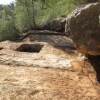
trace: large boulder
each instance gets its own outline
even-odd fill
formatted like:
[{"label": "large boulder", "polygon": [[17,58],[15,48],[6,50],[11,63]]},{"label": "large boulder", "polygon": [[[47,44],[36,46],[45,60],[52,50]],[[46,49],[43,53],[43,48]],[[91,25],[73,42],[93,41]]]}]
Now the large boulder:
[{"label": "large boulder", "polygon": [[95,55],[100,55],[100,4],[98,3],[93,3],[89,4],[86,5],[82,6],[81,6],[75,9],[66,19],[66,23],[65,30],[67,34],[69,34],[73,41],[76,47],[80,52],[84,54]]}]

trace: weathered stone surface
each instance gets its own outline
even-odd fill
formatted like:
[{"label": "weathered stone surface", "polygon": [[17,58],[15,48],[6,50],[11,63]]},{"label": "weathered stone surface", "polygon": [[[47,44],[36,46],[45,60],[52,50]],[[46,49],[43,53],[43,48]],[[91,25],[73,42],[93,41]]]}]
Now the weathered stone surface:
[{"label": "weathered stone surface", "polygon": [[49,20],[46,24],[42,25],[41,25],[40,29],[45,30],[58,31],[63,32],[65,29],[66,20],[64,19],[56,19],[52,20]]},{"label": "weathered stone surface", "polygon": [[98,3],[91,3],[93,4],[88,4],[84,6],[82,6],[73,11],[66,19],[67,22],[65,27],[67,28],[65,30],[67,34],[69,34],[73,41],[77,49],[82,53],[92,55],[100,55],[100,4]]},{"label": "weathered stone surface", "polygon": [[[41,42],[30,42],[26,40],[25,42],[25,40],[21,42],[14,42],[8,41],[0,42],[0,47],[4,49],[0,49],[0,100],[99,100],[100,96],[100,86],[97,82],[96,78],[96,74],[92,66],[86,60],[84,64],[84,57],[74,50],[67,47],[65,49],[61,48],[56,48],[47,43]],[[40,52],[39,53],[18,51],[18,48],[22,45],[29,44],[44,44],[44,46]],[[64,44],[68,45],[68,42]],[[27,46],[29,50],[30,52],[30,48]]]},{"label": "weathered stone surface", "polygon": [[[16,66],[17,65],[31,67],[49,68],[56,68],[63,69],[67,69],[71,67],[71,64],[70,63],[74,60],[70,58],[70,55],[68,55],[63,51],[53,47],[53,46],[47,43],[43,42],[33,42],[35,43],[29,42],[23,42],[25,43],[21,42],[18,43],[6,41],[5,42],[1,42],[0,44],[1,48],[4,48],[0,50],[0,64],[8,65],[12,65]],[[40,45],[43,47],[38,51],[37,51],[39,46]],[[73,49],[72,50],[74,53]],[[68,51],[70,50],[65,50]],[[78,60],[78,57],[77,58]]]},{"label": "weathered stone surface", "polygon": [[[81,100],[99,100],[100,96],[99,97],[100,92],[98,92],[99,90],[99,85],[96,84],[96,82],[92,82],[89,77],[83,74],[79,74],[79,73],[75,71],[63,70],[59,70],[40,68],[34,68],[30,67],[16,66],[12,67],[4,65],[0,65],[0,100]],[[93,80],[93,77],[92,78]],[[95,84],[97,85],[94,85]]]}]

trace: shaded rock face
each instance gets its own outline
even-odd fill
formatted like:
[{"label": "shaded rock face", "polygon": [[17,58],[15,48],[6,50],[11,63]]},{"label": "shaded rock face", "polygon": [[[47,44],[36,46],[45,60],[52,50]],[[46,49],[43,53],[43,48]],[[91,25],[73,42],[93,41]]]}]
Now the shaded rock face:
[{"label": "shaded rock face", "polygon": [[88,4],[84,6],[82,6],[78,8],[67,17],[66,20],[65,30],[67,34],[69,34],[73,41],[76,47],[80,52],[84,54],[95,55],[100,55],[100,4],[98,3],[91,3],[93,4]]},{"label": "shaded rock face", "polygon": [[41,26],[41,29],[44,30],[49,30],[53,31],[64,32],[65,28],[66,20],[64,19],[53,19],[55,20],[50,20],[45,24]]}]

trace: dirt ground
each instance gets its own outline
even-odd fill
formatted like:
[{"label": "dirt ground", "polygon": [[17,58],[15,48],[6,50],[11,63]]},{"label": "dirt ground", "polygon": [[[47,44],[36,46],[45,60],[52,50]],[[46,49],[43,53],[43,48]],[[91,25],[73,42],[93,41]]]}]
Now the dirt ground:
[{"label": "dirt ground", "polygon": [[[0,100],[99,100],[100,98],[100,86],[98,81],[97,80],[97,73],[94,68],[93,64],[92,64],[82,55],[76,51],[73,46],[68,44],[63,47],[60,45],[64,43],[59,43],[60,46],[56,46],[52,45],[48,42],[47,44],[47,41],[39,42],[36,41],[36,43],[44,45],[42,49],[39,53],[35,53],[23,52],[17,51],[18,47],[19,47],[24,44],[33,44],[33,41],[29,42],[29,38],[26,39],[19,43],[15,42],[5,41],[0,43]],[[71,43],[70,42],[67,38],[67,42]]]}]

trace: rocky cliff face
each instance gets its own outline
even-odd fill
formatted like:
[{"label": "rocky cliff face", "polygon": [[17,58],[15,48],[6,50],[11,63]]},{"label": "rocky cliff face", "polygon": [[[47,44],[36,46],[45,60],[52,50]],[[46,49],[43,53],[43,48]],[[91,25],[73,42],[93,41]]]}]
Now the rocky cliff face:
[{"label": "rocky cliff face", "polygon": [[100,55],[100,4],[98,3],[93,3],[89,4],[79,7],[72,12],[66,19],[67,23],[66,22],[65,30],[67,34],[70,34],[70,36],[72,39],[77,49],[82,53],[92,55]]}]

